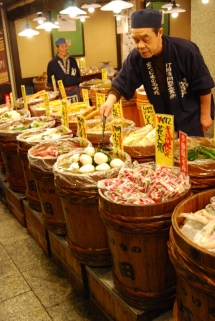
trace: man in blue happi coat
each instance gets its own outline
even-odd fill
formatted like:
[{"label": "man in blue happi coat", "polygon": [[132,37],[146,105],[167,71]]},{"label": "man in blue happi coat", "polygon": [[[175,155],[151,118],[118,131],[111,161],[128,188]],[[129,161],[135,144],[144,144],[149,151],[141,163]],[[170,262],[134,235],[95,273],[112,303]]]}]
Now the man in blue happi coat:
[{"label": "man in blue happi coat", "polygon": [[121,95],[128,100],[132,98],[136,89],[143,85],[150,102],[154,107],[156,113],[166,114],[170,114],[174,115],[175,129],[177,131],[181,130],[191,136],[202,136],[212,124],[212,119],[214,115],[214,104],[211,92],[211,88],[215,85],[213,80],[197,45],[190,41],[180,38],[163,35],[163,28],[161,28],[161,23],[162,15],[158,10],[148,9],[141,9],[133,13],[131,17],[131,27],[132,37],[136,46],[129,54],[125,61],[117,77],[113,80],[111,89],[109,90],[107,100],[100,108],[100,114],[107,116],[110,114],[113,104],[119,100]]}]

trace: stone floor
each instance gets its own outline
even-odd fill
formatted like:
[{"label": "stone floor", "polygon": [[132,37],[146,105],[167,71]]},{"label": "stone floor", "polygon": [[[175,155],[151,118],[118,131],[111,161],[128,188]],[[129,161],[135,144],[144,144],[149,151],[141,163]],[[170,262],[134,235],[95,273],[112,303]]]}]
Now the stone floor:
[{"label": "stone floor", "polygon": [[[85,299],[81,294],[77,293],[55,265],[50,257],[48,257],[42,249],[23,226],[22,226],[8,209],[6,205],[0,202],[0,321],[51,321],[106,321],[105,317],[96,308],[89,299]],[[172,321],[172,310],[159,317],[155,321]]]}]

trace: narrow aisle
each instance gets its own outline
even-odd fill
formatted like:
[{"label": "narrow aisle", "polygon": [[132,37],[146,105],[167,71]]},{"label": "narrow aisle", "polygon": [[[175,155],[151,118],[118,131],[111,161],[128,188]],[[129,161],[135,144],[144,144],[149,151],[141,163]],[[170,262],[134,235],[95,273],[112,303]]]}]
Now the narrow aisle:
[{"label": "narrow aisle", "polygon": [[20,320],[25,321],[88,321],[104,321],[106,320],[98,310],[93,305],[88,298],[86,299],[74,290],[72,286],[65,278],[61,272],[28,232],[17,220],[10,212],[4,204],[0,201],[0,298],[0,321],[16,321]]}]

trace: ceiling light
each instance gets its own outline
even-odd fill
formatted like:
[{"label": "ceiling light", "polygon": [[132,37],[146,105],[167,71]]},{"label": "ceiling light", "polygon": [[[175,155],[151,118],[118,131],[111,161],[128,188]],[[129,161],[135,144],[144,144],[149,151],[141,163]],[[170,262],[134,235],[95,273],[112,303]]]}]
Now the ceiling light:
[{"label": "ceiling light", "polygon": [[38,35],[39,33],[39,32],[34,30],[30,28],[30,26],[28,22],[26,9],[25,0],[24,1],[25,14],[26,20],[26,29],[23,31],[17,34],[20,36],[25,36],[29,38],[30,38],[35,35]]},{"label": "ceiling light", "polygon": [[202,0],[202,3],[205,4],[209,3],[209,0]]},{"label": "ceiling light", "polygon": [[101,8],[102,11],[112,11],[117,14],[121,12],[121,10],[133,7],[133,4],[130,3],[122,0],[112,0],[112,1],[102,7]]},{"label": "ceiling light", "polygon": [[92,3],[90,4],[85,4],[80,7],[83,9],[88,9],[88,12],[93,13],[94,12],[96,8],[100,8],[102,6],[99,4]]},{"label": "ceiling light", "polygon": [[177,5],[175,0],[173,1],[172,2],[172,8],[170,10],[164,11],[165,15],[167,12],[168,14],[173,13],[179,13],[187,11],[184,9],[179,8]]},{"label": "ceiling light", "polygon": [[41,24],[46,20],[45,16],[44,18],[42,12],[39,12],[37,17],[33,19],[33,21],[37,21],[39,25],[40,24]]},{"label": "ceiling light", "polygon": [[26,23],[26,29],[23,31],[17,34],[20,36],[25,36],[29,38],[30,38],[35,35],[38,35],[39,33],[39,32],[32,29],[30,27],[28,23]]},{"label": "ceiling light", "polygon": [[117,14],[115,15],[113,16],[115,16],[117,21],[120,21],[122,17],[125,17],[123,15]]},{"label": "ceiling light", "polygon": [[86,17],[87,18],[90,18],[90,16],[84,16],[86,15],[82,16],[78,16],[74,19],[80,19],[81,22],[85,22]]},{"label": "ceiling light", "polygon": [[178,16],[178,12],[175,12],[170,15],[174,18],[177,18]]},{"label": "ceiling light", "polygon": [[60,10],[60,14],[68,14],[71,18],[75,18],[77,15],[81,15],[86,14],[86,12],[77,7],[74,1],[73,0],[69,2],[72,4],[65,9],[61,11]]},{"label": "ceiling light", "polygon": [[43,29],[49,32],[50,31],[54,28],[58,28],[60,27],[50,21],[47,21],[42,24],[36,27],[36,29]]},{"label": "ceiling light", "polygon": [[[166,4],[161,7],[162,8],[167,9],[165,8],[170,9],[171,9],[173,5],[173,3],[171,0],[170,2]],[[181,5],[177,4],[175,5],[178,7]]]}]

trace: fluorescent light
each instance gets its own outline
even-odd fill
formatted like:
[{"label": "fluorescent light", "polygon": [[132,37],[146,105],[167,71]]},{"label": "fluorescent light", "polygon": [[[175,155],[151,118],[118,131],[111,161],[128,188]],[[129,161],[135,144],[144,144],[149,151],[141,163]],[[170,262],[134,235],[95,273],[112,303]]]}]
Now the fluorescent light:
[{"label": "fluorescent light", "polygon": [[112,11],[117,14],[121,12],[121,10],[133,7],[133,4],[130,3],[122,0],[112,0],[112,1],[102,7],[101,8],[102,11]]}]

